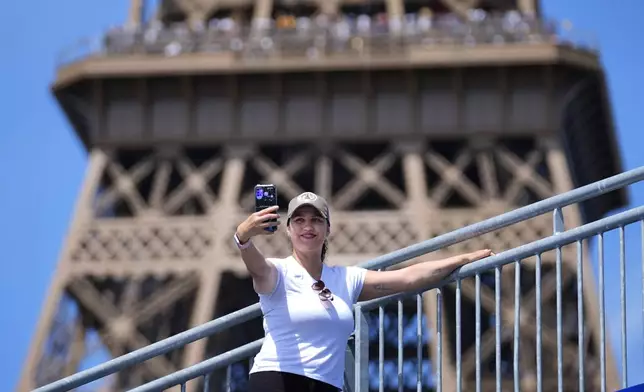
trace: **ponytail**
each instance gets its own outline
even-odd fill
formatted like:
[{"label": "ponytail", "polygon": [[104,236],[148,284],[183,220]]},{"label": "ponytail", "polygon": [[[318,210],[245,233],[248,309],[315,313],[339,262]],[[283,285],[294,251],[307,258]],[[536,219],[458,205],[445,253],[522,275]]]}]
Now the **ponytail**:
[{"label": "ponytail", "polygon": [[322,249],[321,254],[321,262],[324,263],[328,249],[328,241],[325,239]]}]

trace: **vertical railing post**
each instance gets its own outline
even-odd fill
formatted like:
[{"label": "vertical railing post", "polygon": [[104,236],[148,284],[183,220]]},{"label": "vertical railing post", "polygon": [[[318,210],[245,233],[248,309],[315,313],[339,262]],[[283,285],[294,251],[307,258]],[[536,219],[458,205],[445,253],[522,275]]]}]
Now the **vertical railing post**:
[{"label": "vertical railing post", "polygon": [[604,262],[604,234],[602,231],[598,236],[598,255],[599,259],[598,264],[599,284],[598,282],[599,293],[600,335],[600,378],[601,382],[600,387],[601,392],[606,392],[606,335],[605,324],[606,326],[605,317],[605,285]]},{"label": "vertical railing post", "polygon": [[[562,328],[563,317],[562,304],[562,249],[559,245],[556,249],[556,331],[557,353],[557,392],[563,392],[563,350],[562,345],[563,343]],[[556,235],[565,231],[564,218],[563,213],[561,208],[557,207],[553,213],[553,234]]]},{"label": "vertical railing post", "polygon": [[355,346],[355,335],[352,334],[349,338],[346,348],[345,353],[345,362],[344,381],[344,385],[343,392],[355,392]]},{"label": "vertical railing post", "polygon": [[627,365],[628,361],[627,352],[627,334],[626,303],[626,257],[625,234],[625,226],[620,226],[619,231],[620,265],[620,296],[621,318],[621,341],[622,367],[621,382],[622,388],[626,388],[628,385],[628,378]]},{"label": "vertical railing post", "polygon": [[[640,223],[641,239],[640,237],[641,245],[641,256],[642,272],[641,276],[642,284],[642,318],[644,321],[644,221],[643,219]],[[644,337],[644,322],[642,325],[643,332],[642,337]],[[640,347],[640,349],[644,349],[644,347]]]},{"label": "vertical railing post", "polygon": [[565,229],[564,218],[563,213],[561,208],[556,208],[553,212],[553,233],[556,234],[562,233]]},{"label": "vertical railing post", "polygon": [[368,367],[369,363],[369,328],[367,320],[361,306],[355,306],[355,348],[354,353],[355,357],[354,362],[354,392],[369,392],[369,371]]}]

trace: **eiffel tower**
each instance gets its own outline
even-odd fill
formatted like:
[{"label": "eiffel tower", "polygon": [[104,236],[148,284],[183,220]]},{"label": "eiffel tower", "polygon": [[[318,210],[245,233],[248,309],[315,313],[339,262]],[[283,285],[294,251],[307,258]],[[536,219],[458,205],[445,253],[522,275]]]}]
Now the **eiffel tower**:
[{"label": "eiffel tower", "polygon": [[[559,37],[556,24],[542,18],[537,0],[474,0],[378,1],[166,0],[156,3],[132,0],[129,19],[123,27],[107,32],[88,55],[61,63],[51,90],[88,152],[87,174],[22,374],[18,390],[27,391],[79,371],[101,352],[113,358],[251,304],[258,300],[232,241],[233,229],[253,208],[253,185],[268,182],[278,185],[282,209],[291,197],[309,189],[329,199],[334,215],[330,264],[353,264],[621,172],[604,73],[597,50]],[[126,390],[262,336],[260,319],[119,373],[102,387],[106,390]],[[484,247],[508,249],[552,234],[552,217],[545,215],[431,254],[433,258]],[[547,253],[542,258],[543,368],[544,390],[555,390],[556,374],[554,255]],[[535,390],[534,262],[523,262],[521,383],[523,391]],[[584,267],[587,391],[599,390],[598,308],[591,265]],[[474,341],[474,282],[462,281],[462,373],[464,390],[472,390],[475,372]],[[494,376],[494,305],[494,281],[482,283],[482,389],[493,390]],[[443,389],[455,390],[454,291],[448,287],[444,293]],[[626,204],[626,194],[616,192],[564,210],[566,224],[576,226]],[[503,362],[512,360],[512,311],[513,273],[510,266],[503,271]],[[576,314],[576,252],[564,247],[564,313]],[[436,298],[432,291],[423,297],[427,363],[435,363]],[[576,320],[564,318],[565,374],[577,374]],[[396,359],[396,339],[387,339],[385,390],[397,390],[397,374],[387,366]],[[262,238],[259,246],[267,255],[282,256],[288,251],[284,235]],[[615,390],[617,377],[612,352],[607,348],[608,390]],[[404,325],[415,325],[415,303],[406,304]],[[565,377],[565,391],[577,390],[576,377]],[[504,389],[512,387],[511,365],[503,375]],[[387,307],[387,323],[395,321],[396,309]],[[242,380],[248,368],[240,365],[238,378]],[[377,337],[370,353],[378,353]]]}]

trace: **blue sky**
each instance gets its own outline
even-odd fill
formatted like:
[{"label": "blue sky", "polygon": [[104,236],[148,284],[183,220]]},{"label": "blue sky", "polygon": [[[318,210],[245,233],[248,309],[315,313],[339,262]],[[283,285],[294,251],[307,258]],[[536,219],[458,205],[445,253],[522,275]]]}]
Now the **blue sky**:
[{"label": "blue sky", "polygon": [[[32,0],[6,2],[0,31],[5,38],[0,73],[2,124],[0,131],[0,203],[3,207],[0,222],[0,247],[3,253],[4,278],[0,286],[3,308],[0,314],[0,343],[4,353],[0,360],[0,391],[10,391],[15,387],[67,230],[75,200],[83,179],[86,155],[48,89],[54,75],[56,54],[83,36],[95,35],[111,25],[118,24],[125,20],[128,7],[127,0],[59,1]],[[620,0],[621,7],[611,7],[619,3],[596,0],[545,0],[544,7],[546,14],[559,19],[570,19],[576,27],[595,34],[602,48],[603,61],[607,69],[620,147],[626,169],[644,165],[644,133],[641,113],[644,101],[644,79],[641,74],[644,55],[640,45],[644,30],[641,16],[644,12],[644,3],[640,0]],[[638,241],[639,228],[627,229],[628,287],[629,369],[629,383],[644,382],[644,375],[634,369],[644,369],[644,344],[642,318],[642,285],[641,246]],[[611,233],[607,238],[607,308],[613,312],[619,309],[618,262],[617,236]],[[619,359],[619,314],[610,312],[608,319],[611,340]],[[632,205],[644,205],[644,184],[632,187]]]}]

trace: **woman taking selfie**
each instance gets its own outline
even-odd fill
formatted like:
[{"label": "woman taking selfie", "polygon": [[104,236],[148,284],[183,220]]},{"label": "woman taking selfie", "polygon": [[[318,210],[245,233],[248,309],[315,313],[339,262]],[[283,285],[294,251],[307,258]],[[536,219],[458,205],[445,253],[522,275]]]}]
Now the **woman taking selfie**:
[{"label": "woman taking selfie", "polygon": [[325,262],[331,223],[327,202],[322,198],[310,192],[306,192],[290,200],[286,218],[286,232],[292,248],[292,255],[282,259],[265,257],[252,243],[252,237],[259,235],[271,235],[275,233],[264,229],[280,225],[279,221],[267,222],[279,218],[277,205],[252,214],[239,225],[234,236],[244,262],[252,278],[254,290],[258,293],[262,312],[265,339],[250,371],[249,392],[317,392],[338,391],[342,389],[345,364],[345,351],[348,339],[354,328],[353,305],[357,302],[385,296],[404,291],[417,290],[439,281],[456,268],[491,255],[491,251],[487,249],[434,261],[420,263],[397,270],[387,271],[373,271],[354,266],[329,266]]}]

